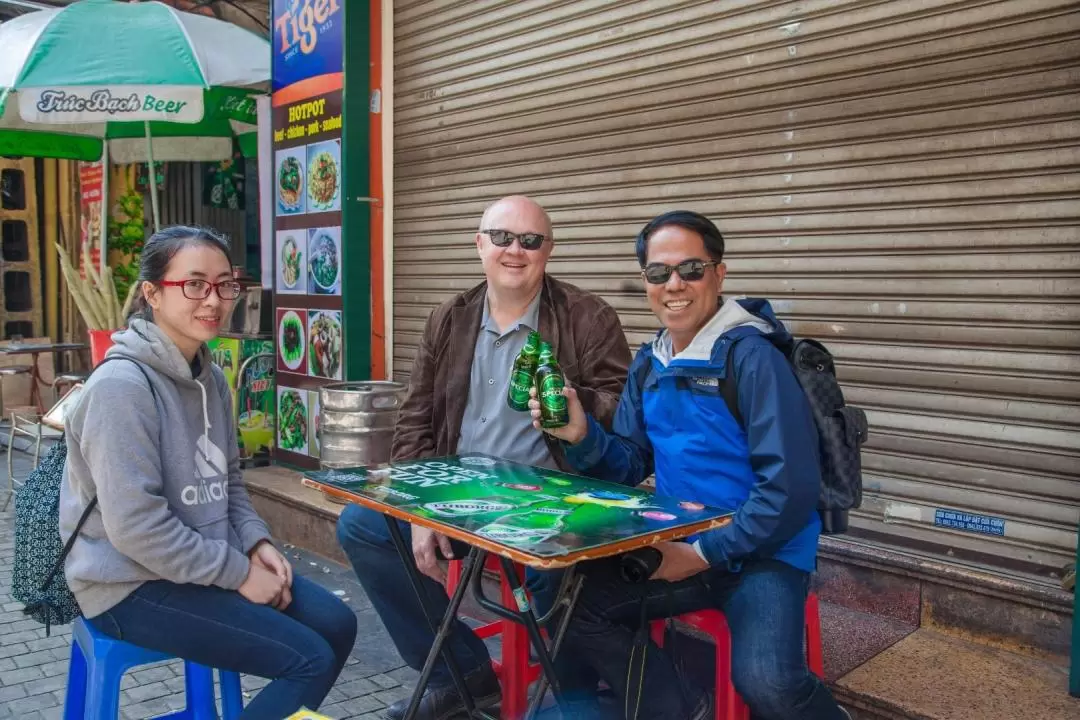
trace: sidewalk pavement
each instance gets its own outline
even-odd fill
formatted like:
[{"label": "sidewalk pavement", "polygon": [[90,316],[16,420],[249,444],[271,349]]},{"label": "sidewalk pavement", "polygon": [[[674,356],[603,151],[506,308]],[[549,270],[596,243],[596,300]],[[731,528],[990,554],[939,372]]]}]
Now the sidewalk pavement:
[{"label": "sidewalk pavement", "polygon": [[[56,720],[61,719],[71,641],[71,626],[55,627],[47,639],[43,626],[21,614],[21,605],[9,596],[14,548],[14,502],[0,516],[0,720]],[[383,718],[384,707],[410,694],[418,674],[404,665],[350,569],[294,547],[285,550],[297,573],[309,577],[341,597],[356,613],[359,627],[356,648],[320,712],[336,720]],[[120,716],[126,720],[143,720],[180,709],[185,705],[182,662],[175,662],[139,667],[123,678]],[[15,477],[24,477],[31,469],[31,455],[15,452]],[[243,675],[242,684],[246,697],[266,684],[265,680]],[[0,493],[0,507],[7,495]],[[7,488],[6,476],[0,486]]]}]

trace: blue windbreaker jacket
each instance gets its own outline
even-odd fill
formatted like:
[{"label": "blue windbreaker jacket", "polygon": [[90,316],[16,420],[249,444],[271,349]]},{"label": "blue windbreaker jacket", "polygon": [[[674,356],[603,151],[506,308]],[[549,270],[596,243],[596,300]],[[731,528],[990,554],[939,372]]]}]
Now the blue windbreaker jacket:
[{"label": "blue windbreaker jacket", "polygon": [[[765,299],[729,299],[683,352],[673,358],[666,330],[637,352],[609,434],[590,416],[587,437],[576,446],[567,446],[567,459],[583,473],[625,485],[636,485],[655,472],[657,494],[735,511],[733,523],[691,539],[711,565],[737,572],[747,559],[774,558],[810,573],[815,570],[820,521],[816,510],[821,482],[816,428],[807,399],[786,358],[771,341],[788,346],[793,339]],[[745,422],[745,431],[730,413],[721,392],[720,381],[726,374],[730,343],[736,342],[732,360],[738,380],[738,408]],[[636,378],[646,375],[640,388]]]}]

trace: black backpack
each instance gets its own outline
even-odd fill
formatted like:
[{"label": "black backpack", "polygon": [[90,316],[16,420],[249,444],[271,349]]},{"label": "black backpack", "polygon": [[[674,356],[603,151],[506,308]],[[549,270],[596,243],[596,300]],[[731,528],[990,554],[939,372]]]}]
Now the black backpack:
[{"label": "black backpack", "polygon": [[[786,347],[773,343],[786,357],[809,402],[818,432],[821,479],[821,490],[818,506],[823,534],[832,535],[845,533],[848,529],[848,510],[861,506],[862,486],[860,446],[868,439],[868,421],[862,408],[846,405],[835,371],[833,356],[820,342],[810,339],[801,339]],[[746,427],[738,407],[738,378],[730,370],[721,381],[721,392],[728,409],[741,427]],[[652,363],[643,363],[635,377],[639,389],[643,388]],[[732,368],[736,340],[729,345],[726,368]]]},{"label": "black backpack", "polygon": [[[63,571],[65,560],[97,502],[96,496],[91,500],[80,517],[70,538],[62,545],[59,527],[59,500],[67,454],[66,438],[62,436],[26,479],[15,500],[15,550],[11,594],[14,599],[24,604],[23,613],[45,625],[47,637],[53,625],[68,624],[82,613],[67,583]],[[145,377],[153,395],[153,384],[140,363],[130,358],[113,357],[105,360],[98,367],[110,361],[125,359],[135,364]]]}]

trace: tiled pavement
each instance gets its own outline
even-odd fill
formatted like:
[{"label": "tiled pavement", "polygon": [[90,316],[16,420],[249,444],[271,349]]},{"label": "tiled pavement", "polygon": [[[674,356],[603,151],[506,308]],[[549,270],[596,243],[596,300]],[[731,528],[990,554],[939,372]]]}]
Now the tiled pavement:
[{"label": "tiled pavement", "polygon": [[[13,504],[0,514],[0,720],[61,719],[71,639],[70,626],[54,628],[48,639],[42,626],[20,614],[21,607],[9,595],[14,547]],[[356,648],[321,711],[335,720],[383,718],[383,708],[410,693],[417,673],[403,665],[378,618],[349,569],[291,547],[287,553],[296,570],[341,596],[356,612],[359,628]],[[121,714],[127,720],[142,720],[180,709],[184,706],[182,663],[175,662],[137,668],[125,677],[122,685]],[[15,475],[22,478],[30,469],[30,455],[15,453]],[[267,683],[263,680],[245,675],[241,681],[246,696]],[[7,477],[1,477],[0,505],[6,500]]]}]

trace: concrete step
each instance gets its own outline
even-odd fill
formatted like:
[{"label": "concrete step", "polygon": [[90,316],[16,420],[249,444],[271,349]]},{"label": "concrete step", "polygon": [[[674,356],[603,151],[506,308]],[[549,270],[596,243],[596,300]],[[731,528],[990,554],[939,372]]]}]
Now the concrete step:
[{"label": "concrete step", "polygon": [[1002,573],[969,564],[946,562],[936,557],[843,536],[821,538],[818,570],[813,581],[821,599],[870,614],[885,616],[924,629],[933,629],[982,644],[1035,657],[1061,661],[1068,657],[1072,634],[1073,594],[1043,579]]},{"label": "concrete step", "polygon": [[1080,701],[1068,696],[1068,668],[1050,660],[1039,659],[961,639],[929,629],[921,629],[912,633],[837,680],[832,686],[838,700],[855,710],[859,719],[970,720],[986,718],[996,720],[1080,720]]}]

